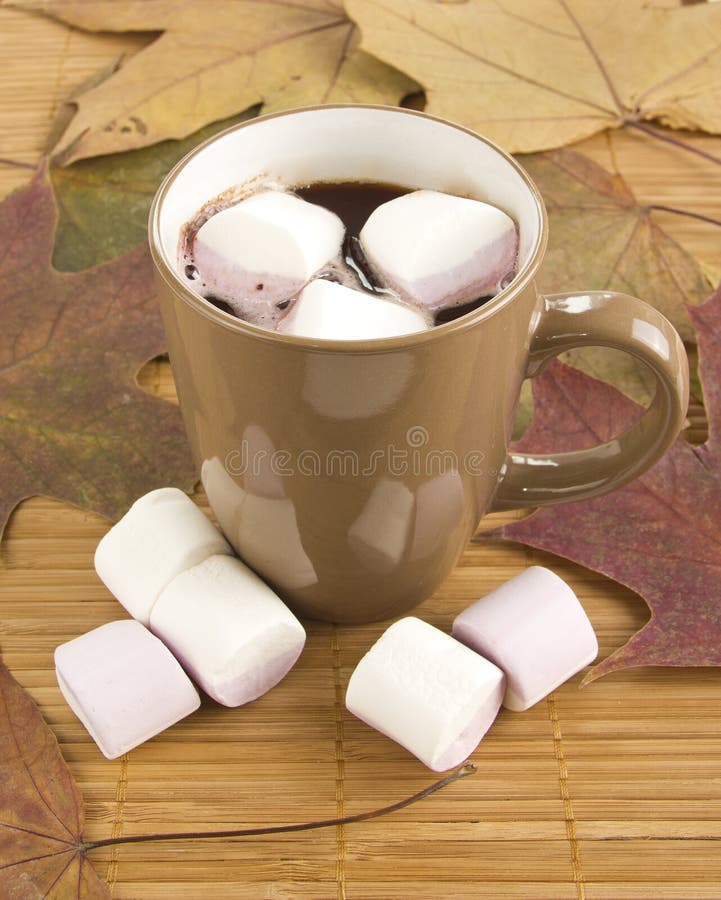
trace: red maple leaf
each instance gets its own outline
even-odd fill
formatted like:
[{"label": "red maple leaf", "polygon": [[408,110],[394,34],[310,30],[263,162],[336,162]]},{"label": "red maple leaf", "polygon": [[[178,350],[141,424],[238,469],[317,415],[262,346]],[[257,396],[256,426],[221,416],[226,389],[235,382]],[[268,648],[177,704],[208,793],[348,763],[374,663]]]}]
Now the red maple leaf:
[{"label": "red maple leaf", "polygon": [[57,211],[44,164],[29,185],[0,202],[0,453],[0,535],[14,507],[22,500],[36,494],[48,495],[117,519],[136,498],[154,487],[171,484],[190,489],[196,480],[178,407],[144,393],[134,379],[141,365],[164,351],[164,334],[154,294],[151,262],[144,244],[103,265],[74,274],[53,270],[51,258]]},{"label": "red maple leaf", "polygon": [[40,897],[97,900],[110,897],[110,892],[100,880],[86,857],[82,836],[84,813],[82,797],[62,756],[56,739],[28,694],[13,677],[0,659],[0,897],[16,900],[33,900]]}]

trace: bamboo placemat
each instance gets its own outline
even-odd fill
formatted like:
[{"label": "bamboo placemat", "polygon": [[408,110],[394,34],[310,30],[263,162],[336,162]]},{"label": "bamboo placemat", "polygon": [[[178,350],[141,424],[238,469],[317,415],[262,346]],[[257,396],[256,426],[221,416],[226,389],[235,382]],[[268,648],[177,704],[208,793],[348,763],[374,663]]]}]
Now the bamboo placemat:
[{"label": "bamboo placemat", "polygon": [[[521,898],[525,900],[686,900],[721,897],[721,674],[715,670],[642,670],[615,674],[579,692],[579,676],[525,714],[503,712],[473,757],[480,771],[420,804],[380,820],[320,831],[242,840],[129,846],[93,853],[93,861],[116,898],[236,898],[385,900],[389,898]],[[86,801],[89,840],[120,834],[289,823],[350,814],[390,803],[426,786],[434,778],[420,763],[346,713],[341,699],[352,667],[385,626],[338,627],[308,621],[308,645],[298,665],[274,691],[244,709],[228,710],[206,701],[198,713],[116,762],[106,762],[61,698],[52,672],[54,646],[124,613],[93,573],[92,554],[108,523],[98,517],[43,497],[26,501],[14,515],[0,549],[0,648],[10,669],[34,697],[54,731]],[[2,8],[0,14],[2,117],[0,157],[35,166],[60,100],[76,85],[120,53],[142,46],[145,37],[83,34],[44,19]],[[444,586],[418,612],[445,630],[462,607],[531,564],[547,565],[567,579],[582,600],[599,635],[602,657],[621,645],[649,616],[645,605],[633,592],[560,559],[514,545],[472,544]],[[684,157],[682,167],[675,151],[631,135],[589,140],[581,148],[608,167],[618,166],[641,199],[718,215],[721,176],[704,161]],[[663,223],[684,245],[714,267],[721,268],[721,248],[706,226],[668,214]],[[166,362],[153,362],[138,377],[145,390],[172,398],[172,380]],[[0,192],[26,183],[30,172],[0,163]],[[703,436],[702,412],[694,409],[692,435]],[[719,151],[719,139],[692,137],[694,141]]]}]

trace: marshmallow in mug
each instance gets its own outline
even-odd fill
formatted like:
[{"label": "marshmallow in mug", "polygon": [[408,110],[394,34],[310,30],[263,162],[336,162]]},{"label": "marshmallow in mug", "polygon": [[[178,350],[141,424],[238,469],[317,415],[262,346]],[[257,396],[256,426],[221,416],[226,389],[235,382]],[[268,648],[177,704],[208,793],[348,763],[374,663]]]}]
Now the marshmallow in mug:
[{"label": "marshmallow in mug", "polygon": [[444,771],[464,761],[476,747],[496,717],[504,694],[505,677],[499,668],[435,627],[414,617],[406,617],[390,626],[356,666],[348,685],[345,701],[348,711],[403,746],[434,771]]},{"label": "marshmallow in mug", "polygon": [[97,573],[103,582],[130,614],[144,625],[148,624],[152,608],[160,593],[178,574],[198,564],[211,555],[233,553],[227,541],[190,498],[177,488],[162,488],[150,492],[134,502],[127,513],[103,536],[96,549],[94,562]]},{"label": "marshmallow in mug", "polygon": [[559,576],[544,567],[532,566],[483,597],[456,617],[452,631],[455,638],[492,661],[506,673],[507,683],[503,704],[506,708],[522,712],[537,703],[595,659],[598,652],[598,644],[592,625],[574,592]]},{"label": "marshmallow in mug", "polygon": [[432,311],[459,305],[474,299],[495,294],[505,286],[504,280],[514,272],[518,251],[518,234],[513,219],[497,207],[480,201],[429,190],[418,190],[386,202],[373,211],[360,233],[360,242],[368,262],[385,285],[395,290],[401,298]]},{"label": "marshmallow in mug", "polygon": [[238,316],[250,315],[252,320],[271,327],[281,314],[277,304],[294,296],[317,271],[339,254],[345,231],[343,223],[335,213],[282,190],[264,190],[211,216],[198,231],[193,242],[192,255],[194,266],[189,267],[191,281],[201,281],[199,293],[223,299]]},{"label": "marshmallow in mug", "polygon": [[382,338],[426,330],[429,326],[423,316],[415,310],[396,302],[386,300],[377,295],[357,290],[323,279],[316,279],[306,286],[288,309],[287,313],[278,323],[277,330],[282,333],[327,339],[361,339]]}]

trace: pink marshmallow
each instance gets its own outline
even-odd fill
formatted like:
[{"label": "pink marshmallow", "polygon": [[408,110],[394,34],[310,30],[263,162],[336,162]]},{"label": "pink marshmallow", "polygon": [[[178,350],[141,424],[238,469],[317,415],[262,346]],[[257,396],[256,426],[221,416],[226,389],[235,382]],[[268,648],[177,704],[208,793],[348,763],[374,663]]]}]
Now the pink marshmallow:
[{"label": "pink marshmallow", "polygon": [[196,710],[200,704],[199,695],[179,664],[161,641],[136,620],[121,620],[108,623],[57,647],[55,654],[56,677],[63,696],[108,760],[116,758],[154,736]]},{"label": "pink marshmallow", "polygon": [[592,626],[576,595],[564,581],[548,569],[534,565],[486,595],[456,617],[452,631],[454,637],[495,664],[505,672],[507,680],[503,706],[516,712],[528,709],[594,660],[598,652],[598,643]]}]

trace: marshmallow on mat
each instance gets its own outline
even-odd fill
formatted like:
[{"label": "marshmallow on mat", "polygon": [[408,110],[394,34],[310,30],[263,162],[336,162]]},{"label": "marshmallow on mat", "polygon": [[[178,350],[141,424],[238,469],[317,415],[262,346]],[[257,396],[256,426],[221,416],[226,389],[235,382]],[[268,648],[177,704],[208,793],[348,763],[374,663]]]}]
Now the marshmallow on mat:
[{"label": "marshmallow on mat", "polygon": [[162,639],[198,684],[213,698],[224,705],[235,707],[256,699],[278,683],[296,662],[305,642],[305,631],[300,623],[285,605],[263,581],[237,558],[221,555],[210,557],[198,565],[178,575],[161,593],[151,613],[150,626],[153,632]]},{"label": "marshmallow on mat", "polygon": [[456,617],[453,626],[454,637],[494,662],[507,674],[507,686],[503,703],[506,708],[516,711],[528,709],[595,659],[598,652],[597,640],[591,624],[575,594],[564,581],[548,569],[534,565],[479,600]]},{"label": "marshmallow on mat", "polygon": [[360,232],[360,241],[367,260],[382,280],[402,297],[432,310],[458,305],[466,301],[497,293],[504,278],[514,271],[518,248],[518,239],[514,222],[506,213],[491,204],[429,190],[418,190],[386,202],[375,209]]},{"label": "marshmallow on mat", "polygon": [[231,554],[231,549],[222,535],[193,502],[177,488],[161,488],[145,495],[136,501],[119,521],[101,540],[96,550],[94,560],[96,571],[103,582],[134,618],[147,626],[152,607],[159,594],[176,575],[215,554]]},{"label": "marshmallow on mat", "polygon": [[349,711],[406,748],[434,771],[443,771],[459,764],[474,750],[498,714],[504,688],[504,675],[496,666],[471,651],[440,630],[414,617],[406,617],[391,625],[358,664],[351,677],[346,694],[346,705]]},{"label": "marshmallow on mat", "polygon": [[55,652],[56,674],[61,693],[107,759],[114,759],[154,736],[196,710],[200,704],[199,694],[165,645],[135,620],[121,620],[108,623],[59,646]]},{"label": "marshmallow on mat", "polygon": [[359,339],[380,338],[426,330],[428,326],[424,318],[414,310],[395,302],[386,300],[374,294],[358,291],[324,279],[317,279],[306,286],[278,324],[277,330],[283,333],[328,339]]},{"label": "marshmallow on mat", "polygon": [[189,283],[202,294],[214,296],[226,301],[236,313],[259,323],[267,324],[281,315],[274,305],[293,296],[321,267],[339,254],[345,230],[341,219],[329,210],[282,191],[271,190],[258,193],[213,215],[198,231],[193,244],[193,260],[199,275]]}]

